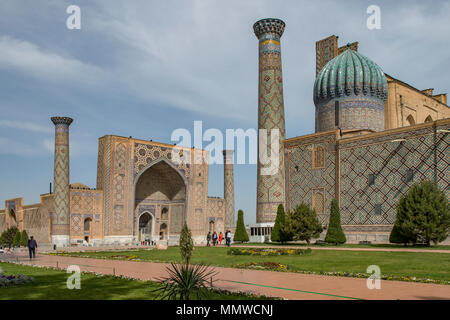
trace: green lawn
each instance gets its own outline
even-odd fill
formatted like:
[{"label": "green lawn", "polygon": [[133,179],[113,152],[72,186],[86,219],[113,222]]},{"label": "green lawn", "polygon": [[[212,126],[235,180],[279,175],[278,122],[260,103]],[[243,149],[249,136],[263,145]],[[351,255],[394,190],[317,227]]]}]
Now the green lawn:
[{"label": "green lawn", "polygon": [[[379,265],[382,275],[405,276],[414,276],[420,278],[428,278],[436,280],[450,281],[450,254],[444,253],[386,252],[348,251],[324,250],[314,250],[310,255],[290,256],[231,256],[227,254],[228,249],[224,247],[196,247],[192,259],[192,263],[203,263],[218,266],[231,267],[235,264],[270,261],[285,264],[292,270],[322,272],[344,272],[365,273],[369,265]],[[168,250],[138,250],[126,251],[69,253],[72,255],[96,258],[107,258],[114,255],[135,256],[142,260],[160,262],[180,261],[180,252],[178,247],[169,247]]]},{"label": "green lawn", "polygon": [[[131,280],[110,276],[98,276],[94,274],[88,274],[82,273],[81,280],[81,289],[77,290],[76,289],[70,290],[66,287],[66,282],[69,275],[64,271],[33,267],[6,263],[0,263],[0,265],[5,275],[18,274],[24,274],[35,278],[35,282],[22,285],[4,287],[0,287],[0,300],[27,300],[31,299],[44,300],[144,300],[155,299],[156,295],[152,290],[156,289],[158,284],[148,281]],[[209,298],[212,300],[220,299],[224,300],[233,299],[258,299],[256,297],[237,294],[212,292]]]},{"label": "green lawn", "polygon": [[[344,248],[369,248],[378,249],[376,248],[388,249],[392,248],[397,249],[414,249],[437,250],[450,250],[450,245],[433,245],[429,247],[425,246],[416,246],[408,245],[408,246],[393,244],[373,244],[369,245],[355,244],[347,244],[339,245],[329,244],[325,243],[326,244],[312,244],[308,247],[314,248],[315,247],[321,247]],[[307,243],[285,243],[283,244],[279,243],[274,242],[270,243],[245,243],[241,244],[237,243],[231,245],[236,247],[245,246],[287,246],[285,247],[294,246],[307,246]]]}]

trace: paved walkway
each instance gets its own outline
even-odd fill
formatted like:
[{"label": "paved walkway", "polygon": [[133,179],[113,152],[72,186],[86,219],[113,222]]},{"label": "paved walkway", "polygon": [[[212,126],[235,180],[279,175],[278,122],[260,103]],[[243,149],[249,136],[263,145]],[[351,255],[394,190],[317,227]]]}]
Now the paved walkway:
[{"label": "paved walkway", "polygon": [[[381,299],[385,300],[406,299],[443,299],[450,300],[450,286],[442,285],[403,282],[397,281],[381,281],[381,290],[369,290],[366,285],[366,279],[347,278],[290,273],[215,267],[217,273],[215,287],[228,290],[249,292],[262,295],[280,297],[293,300],[356,299]],[[81,258],[43,255],[38,254],[36,259],[31,263],[24,253],[17,256],[9,255],[1,255],[0,260],[16,260],[22,263],[66,269],[68,265],[79,265],[82,271],[88,271],[111,275],[122,275],[138,279],[153,280],[166,276],[165,268],[167,264],[159,263]]]}]

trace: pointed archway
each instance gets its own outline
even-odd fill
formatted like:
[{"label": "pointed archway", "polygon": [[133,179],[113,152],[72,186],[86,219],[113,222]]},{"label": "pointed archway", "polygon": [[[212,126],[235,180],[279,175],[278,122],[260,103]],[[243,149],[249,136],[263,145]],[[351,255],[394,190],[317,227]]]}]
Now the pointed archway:
[{"label": "pointed archway", "polygon": [[[164,160],[151,164],[146,168],[136,177],[135,188],[135,217],[140,217],[145,212],[152,213],[154,218],[152,231],[150,236],[150,240],[159,240],[161,235],[166,240],[170,239],[170,235],[177,235],[181,233],[181,229],[185,221],[187,204],[187,184],[186,179],[177,168],[170,163]],[[140,218],[136,220],[136,234],[141,241],[146,239],[141,239],[141,235]]]}]

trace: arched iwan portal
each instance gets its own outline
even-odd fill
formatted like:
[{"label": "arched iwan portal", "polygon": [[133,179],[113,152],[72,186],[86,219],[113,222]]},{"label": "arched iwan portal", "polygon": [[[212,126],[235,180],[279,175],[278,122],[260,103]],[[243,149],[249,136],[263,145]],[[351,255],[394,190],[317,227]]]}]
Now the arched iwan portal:
[{"label": "arched iwan portal", "polygon": [[[135,190],[135,216],[138,217],[144,212],[149,212],[154,215],[155,221],[150,236],[150,240],[159,240],[162,230],[164,239],[169,239],[171,235],[179,235],[184,222],[186,203],[186,185],[182,177],[179,172],[165,161],[160,161],[146,169],[137,180]],[[140,231],[140,225],[135,229]]]}]

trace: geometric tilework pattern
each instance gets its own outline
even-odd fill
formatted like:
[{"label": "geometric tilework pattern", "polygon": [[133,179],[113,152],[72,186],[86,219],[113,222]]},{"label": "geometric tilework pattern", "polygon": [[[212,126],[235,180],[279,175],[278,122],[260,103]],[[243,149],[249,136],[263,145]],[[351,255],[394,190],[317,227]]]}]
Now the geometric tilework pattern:
[{"label": "geometric tilework pattern", "polygon": [[[423,130],[411,131],[402,135],[382,137],[358,141],[358,144],[342,144],[340,148],[341,166],[341,199],[340,203],[342,223],[352,225],[387,225],[395,223],[396,207],[401,196],[415,183],[425,179],[434,180],[435,175],[440,188],[449,192],[450,181],[448,176],[449,156],[449,138],[447,134],[437,134],[435,139],[434,131],[431,126]],[[369,183],[369,175],[374,175],[374,183]],[[408,172],[413,172],[413,178],[408,181]],[[439,165],[435,167],[434,155],[436,150],[436,160]],[[375,210],[381,206],[381,212]]]},{"label": "geometric tilework pattern", "polygon": [[[335,160],[335,135],[333,131],[331,134],[310,139],[303,139],[290,142],[286,144],[286,187],[287,191],[286,200],[286,204],[287,210],[292,210],[302,202],[316,209],[319,219],[322,224],[326,224],[329,216],[331,200],[335,197]],[[323,150],[323,161],[323,166],[313,167],[313,150]],[[313,194],[317,194],[315,197],[316,202],[313,201]]]},{"label": "geometric tilework pattern", "polygon": [[54,200],[55,212],[52,216],[52,234],[54,235],[67,234],[69,230],[70,201],[69,186],[69,126],[73,120],[69,118],[53,117],[52,120],[55,125],[55,138],[54,161]]},{"label": "geometric tilework pattern", "polygon": [[229,229],[230,228],[234,228],[235,224],[234,218],[235,214],[235,209],[234,186],[234,178],[233,155],[233,150],[223,150],[224,158],[224,188],[225,210],[225,228]]},{"label": "geometric tilework pattern", "polygon": [[[161,158],[166,160],[178,168],[182,175],[183,175],[187,178],[190,174],[190,164],[185,162],[177,164],[172,161],[172,148],[136,143],[135,142],[134,153],[134,175],[135,177],[149,164],[156,160]],[[183,156],[190,160],[191,155],[189,151],[183,151]]]},{"label": "geometric tilework pattern", "polygon": [[254,24],[255,33],[259,40],[259,82],[258,105],[258,129],[267,129],[267,153],[270,154],[271,146],[271,129],[278,129],[280,138],[279,147],[279,162],[278,171],[271,175],[261,175],[262,166],[258,155],[257,192],[257,211],[256,222],[274,222],[276,215],[277,206],[285,201],[284,157],[285,122],[284,113],[283,90],[280,38],[284,30],[284,22],[274,19],[264,19]]}]

